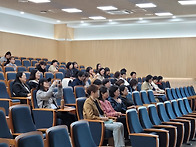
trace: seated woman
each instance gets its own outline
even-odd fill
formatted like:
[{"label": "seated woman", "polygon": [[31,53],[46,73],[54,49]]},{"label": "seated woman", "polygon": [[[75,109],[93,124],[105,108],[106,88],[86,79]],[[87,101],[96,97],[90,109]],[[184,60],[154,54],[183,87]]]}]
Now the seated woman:
[{"label": "seated woman", "polygon": [[[63,94],[62,87],[62,85],[60,81],[56,80],[53,82],[51,86],[47,79],[43,78],[44,79],[40,79],[38,87],[38,90],[36,94],[37,101],[39,108],[43,108],[56,109],[60,106],[57,105],[56,99],[58,98],[61,99]],[[69,129],[71,123],[75,121],[76,121],[76,116],[68,112],[57,112],[57,118],[60,118],[62,120],[62,124],[64,124],[68,126]],[[54,92],[54,90],[57,85],[58,89],[57,92]]]},{"label": "seated woman", "polygon": [[106,123],[104,124],[106,129],[113,131],[113,135],[115,147],[123,147],[125,146],[124,139],[124,128],[122,123],[118,122],[114,122],[108,121],[109,119],[110,118],[106,117],[102,109],[101,110],[101,105],[98,99],[99,95],[99,90],[97,86],[93,84],[87,88],[87,92],[89,96],[86,100],[83,107],[83,113],[84,119],[97,120],[102,120]]},{"label": "seated woman", "polygon": [[137,91],[137,85],[138,83],[136,79],[131,79],[133,80],[130,80],[129,84],[131,84],[127,87],[129,88],[129,92],[131,92],[131,93],[135,91]]},{"label": "seated woman", "polygon": [[101,80],[102,82],[104,78],[104,72],[105,72],[104,68],[100,68],[97,74],[97,79]]},{"label": "seated woman", "polygon": [[67,70],[65,74],[65,78],[69,78],[74,79],[73,66],[72,62],[68,62],[66,66]]},{"label": "seated woman", "polygon": [[12,56],[11,56],[8,61],[8,65],[7,63],[6,66],[10,66],[14,68],[15,72],[16,71],[17,65],[15,63],[15,58]]},{"label": "seated woman", "polygon": [[127,87],[125,85],[122,85],[119,87],[120,91],[120,97],[122,101],[126,106],[127,107],[133,106],[134,105],[133,101],[130,100],[132,99],[127,98],[128,92],[129,92]]},{"label": "seated woman", "polygon": [[51,65],[48,69],[48,71],[53,73],[58,72],[58,61],[56,60],[52,60]]},{"label": "seated woman", "polygon": [[96,66],[95,74],[96,73],[97,74],[100,69],[101,68],[102,68],[101,64],[99,62]]},{"label": "seated woman", "polygon": [[154,90],[159,93],[165,93],[165,91],[159,88],[157,84],[156,83],[158,82],[158,78],[159,77],[155,76],[154,75],[151,85],[152,83],[153,89]]},{"label": "seated woman", "polygon": [[[28,85],[26,83],[26,77],[25,73],[20,71],[20,73],[19,71],[16,75],[16,78],[14,82],[12,87],[13,95],[16,97],[30,97],[31,95],[30,89]],[[26,103],[26,100],[21,100],[21,103]]]},{"label": "seated woman", "polygon": [[113,84],[120,79],[120,72],[118,71],[117,70],[114,74],[114,83],[111,84]]},{"label": "seated woman", "polygon": [[126,105],[125,105],[119,97],[120,96],[120,92],[118,86],[114,85],[115,86],[111,86],[109,89],[110,98],[109,96],[108,100],[108,102],[109,100],[111,104],[115,111],[120,112],[125,114],[127,109]]},{"label": "seated woman", "polygon": [[104,78],[110,78],[110,68],[109,67],[105,67],[104,71],[105,69],[104,74]]},{"label": "seated woman", "polygon": [[85,72],[84,85],[85,83],[84,87],[86,88],[90,86],[91,84],[90,80],[89,79],[89,73],[87,72]]},{"label": "seated woman", "polygon": [[6,53],[3,57],[0,58],[0,64],[4,65],[9,59],[11,56],[11,52],[9,51],[7,52]]},{"label": "seated woman", "polygon": [[36,69],[33,69],[31,72],[30,77],[28,82],[29,84],[30,89],[37,88],[39,83],[40,76],[40,72]]},{"label": "seated woman", "polygon": [[158,80],[156,84],[157,84],[160,89],[164,90],[162,83],[163,77],[162,76],[158,76],[157,80]]},{"label": "seated woman", "polygon": [[73,77],[77,77],[77,74],[79,70],[78,71],[78,66],[77,62],[73,62]]},{"label": "seated woman", "polygon": [[77,75],[77,78],[73,80],[73,82],[68,85],[71,86],[74,88],[74,86],[84,86],[85,85],[84,81],[85,77],[85,73],[83,71],[79,71]]},{"label": "seated woman", "polygon": [[94,71],[93,73],[93,68],[91,67],[87,67],[86,70],[87,73],[89,73],[89,78],[91,82],[95,80],[93,79],[96,79],[97,75],[95,75]]},{"label": "seated woman", "polygon": [[103,86],[107,87],[108,88],[112,87],[111,86],[111,83],[109,79],[104,79],[102,82]]},{"label": "seated woman", "polygon": [[36,66],[37,71],[38,69],[44,76],[44,74],[46,71],[46,62],[42,61]]}]

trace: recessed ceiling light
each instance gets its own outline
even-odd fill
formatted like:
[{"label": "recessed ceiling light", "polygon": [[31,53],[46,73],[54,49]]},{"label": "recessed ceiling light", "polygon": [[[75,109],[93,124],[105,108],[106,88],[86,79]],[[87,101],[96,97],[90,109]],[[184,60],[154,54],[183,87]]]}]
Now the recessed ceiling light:
[{"label": "recessed ceiling light", "polygon": [[143,18],[139,18],[139,20],[143,20]]},{"label": "recessed ceiling light", "polygon": [[20,14],[24,14],[23,10],[22,12],[21,10]]},{"label": "recessed ceiling light", "polygon": [[98,20],[102,20],[107,18],[100,16],[92,16],[88,18],[91,18],[89,19]]},{"label": "recessed ceiling light", "polygon": [[109,22],[112,22],[112,20],[109,20]]},{"label": "recessed ceiling light", "polygon": [[82,12],[82,10],[75,8],[69,8],[67,9],[63,9],[61,10],[69,13],[78,13]]},{"label": "recessed ceiling light", "polygon": [[59,23],[62,21],[58,20],[55,22]]},{"label": "recessed ceiling light", "polygon": [[119,9],[113,6],[99,6],[101,7],[96,7],[99,9],[105,11],[112,10],[116,10]]},{"label": "recessed ceiling light", "polygon": [[196,5],[196,0],[188,0],[186,1],[178,1],[178,3],[180,3],[182,5]]},{"label": "recessed ceiling light", "polygon": [[176,18],[176,16],[172,16],[172,18]]},{"label": "recessed ceiling light", "polygon": [[84,23],[84,21],[81,21],[81,23]]},{"label": "recessed ceiling light", "polygon": [[161,13],[155,13],[155,15],[160,16],[169,16],[174,15],[172,13],[168,12],[165,12]]},{"label": "recessed ceiling light", "polygon": [[45,3],[52,2],[50,0],[27,0],[34,3]]},{"label": "recessed ceiling light", "polygon": [[142,4],[137,4],[135,5],[141,8],[151,8],[156,7],[156,5],[152,3],[140,3]]}]

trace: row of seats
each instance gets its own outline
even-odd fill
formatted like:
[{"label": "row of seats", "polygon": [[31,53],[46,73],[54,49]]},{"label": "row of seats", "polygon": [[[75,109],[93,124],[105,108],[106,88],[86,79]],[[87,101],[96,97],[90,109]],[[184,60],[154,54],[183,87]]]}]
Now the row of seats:
[{"label": "row of seats", "polygon": [[183,99],[174,100],[170,101],[167,101],[163,103],[157,103],[157,105],[152,104],[145,107],[143,106],[138,108],[138,112],[134,109],[127,110],[126,114],[127,122],[128,129],[131,141],[133,147],[148,146],[155,147],[159,146],[163,147],[170,146],[176,146],[180,147],[183,143],[187,143],[195,137],[195,129],[196,131],[195,120],[196,114],[192,112],[187,98],[183,98]]}]

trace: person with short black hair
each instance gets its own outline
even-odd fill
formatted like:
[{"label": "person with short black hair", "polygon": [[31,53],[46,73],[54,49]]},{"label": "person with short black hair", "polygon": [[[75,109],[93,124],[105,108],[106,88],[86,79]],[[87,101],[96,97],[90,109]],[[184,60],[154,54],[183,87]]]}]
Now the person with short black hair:
[{"label": "person with short black hair", "polygon": [[109,100],[111,104],[115,111],[123,113],[126,113],[127,108],[126,106],[119,97],[120,95],[119,87],[115,85],[114,85],[110,87],[109,90],[110,97],[108,98],[108,102]]},{"label": "person with short black hair", "polygon": [[74,79],[73,66],[72,62],[68,62],[66,65],[67,71],[66,69],[65,78],[69,78]]},{"label": "person with short black hair", "polygon": [[122,72],[126,73],[128,71],[124,68],[120,70],[120,74]]},{"label": "person with short black hair", "polygon": [[53,73],[58,72],[58,61],[56,60],[52,60],[51,65],[48,70],[48,71]]},{"label": "person with short black hair", "polygon": [[74,86],[84,86],[85,85],[84,81],[85,77],[85,73],[83,71],[79,71],[77,75],[77,78],[73,80],[74,81],[70,83],[69,86],[72,86],[74,89]]},{"label": "person with short black hair", "polygon": [[37,71],[38,69],[44,76],[44,74],[46,71],[46,62],[42,61],[36,66]]},{"label": "person with short black hair", "polygon": [[107,87],[108,88],[112,87],[111,86],[111,83],[109,79],[104,79],[102,82],[103,86]]},{"label": "person with short black hair", "polygon": [[105,67],[104,71],[105,69],[104,74],[104,78],[110,78],[110,68],[109,67]]},{"label": "person with short black hair", "polygon": [[129,80],[136,79],[136,71],[135,73],[134,71],[130,73],[131,79]]},{"label": "person with short black hair", "polygon": [[16,72],[17,65],[15,63],[15,58],[12,56],[11,56],[8,61],[5,65],[5,66],[9,66],[13,67]]},{"label": "person with short black hair", "polygon": [[160,89],[164,90],[162,83],[163,77],[162,76],[158,76],[157,80],[158,80],[156,84],[157,84]]},{"label": "person with short black hair", "polygon": [[142,84],[141,89],[141,90],[145,90],[145,91],[149,90],[153,90],[153,88],[151,84],[153,78],[152,75],[147,75],[146,78],[145,82]]},{"label": "person with short black hair", "polygon": [[11,52],[9,51],[7,52],[6,52],[5,56],[1,57],[0,59],[0,63],[3,64],[7,62],[11,56]]},{"label": "person with short black hair", "polygon": [[111,120],[105,115],[103,109],[102,111],[101,105],[98,99],[99,95],[99,89],[96,85],[92,84],[87,88],[87,92],[89,95],[89,96],[86,100],[83,107],[83,113],[84,119],[97,120],[101,120],[105,122],[104,125],[107,130],[109,130],[113,131],[113,135],[115,147],[125,147],[124,138],[124,129],[123,124],[119,122],[115,122]]},{"label": "person with short black hair", "polygon": [[126,71],[125,73],[126,69],[123,70],[122,68],[120,73],[121,75],[120,80],[121,78],[124,82],[124,85],[128,86],[129,84],[126,79]]},{"label": "person with short black hair", "polygon": [[95,79],[93,82],[93,84],[98,86],[98,87],[102,86],[102,81],[98,79]]},{"label": "person with short black hair", "polygon": [[158,82],[158,78],[159,77],[155,76],[154,75],[151,85],[152,83],[153,89],[154,90],[159,93],[165,93],[165,91],[159,88],[157,84],[156,83]]},{"label": "person with short black hair", "polygon": [[127,98],[127,96],[129,91],[127,87],[125,85],[121,85],[119,88],[120,92],[120,97],[122,101],[126,106],[127,107],[133,106],[134,104],[131,100]]},{"label": "person with short black hair", "polygon": [[104,68],[100,68],[97,74],[97,79],[101,80],[102,82],[104,78],[104,72],[105,72]]},{"label": "person with short black hair", "polygon": [[73,77],[77,77],[77,76],[79,69],[78,71],[78,66],[77,62],[73,62]]},{"label": "person with short black hair", "polygon": [[120,86],[125,84],[123,83],[125,83],[123,79],[120,79],[116,81],[115,84],[115,85]]},{"label": "person with short black hair", "polygon": [[40,72],[36,69],[33,69],[30,74],[30,77],[28,82],[29,84],[30,89],[37,88],[39,83],[40,76]]}]

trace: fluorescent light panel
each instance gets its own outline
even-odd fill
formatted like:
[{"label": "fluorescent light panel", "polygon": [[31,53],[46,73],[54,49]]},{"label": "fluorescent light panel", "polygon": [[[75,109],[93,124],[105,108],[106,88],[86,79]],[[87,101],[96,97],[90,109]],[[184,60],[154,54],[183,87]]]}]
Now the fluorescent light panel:
[{"label": "fluorescent light panel", "polygon": [[67,9],[63,9],[61,10],[69,13],[78,13],[82,12],[82,10],[75,8],[69,8]]},{"label": "fluorescent light panel", "polygon": [[34,3],[45,3],[52,2],[50,0],[27,0]]},{"label": "fluorescent light panel", "polygon": [[186,1],[178,1],[178,3],[180,3],[182,5],[196,5],[196,0],[188,0]]},{"label": "fluorescent light panel", "polygon": [[169,16],[174,15],[172,13],[168,12],[165,12],[161,13],[155,13],[155,15],[160,16]]},{"label": "fluorescent light panel", "polygon": [[102,20],[107,18],[100,16],[92,16],[88,18],[91,18],[89,19],[98,20]]},{"label": "fluorescent light panel", "polygon": [[99,6],[101,7],[96,7],[99,9],[105,11],[112,10],[116,10],[119,9],[113,6]]},{"label": "fluorescent light panel", "polygon": [[135,5],[141,8],[151,8],[156,7],[156,5],[152,3],[140,3],[142,4],[137,4]]}]

